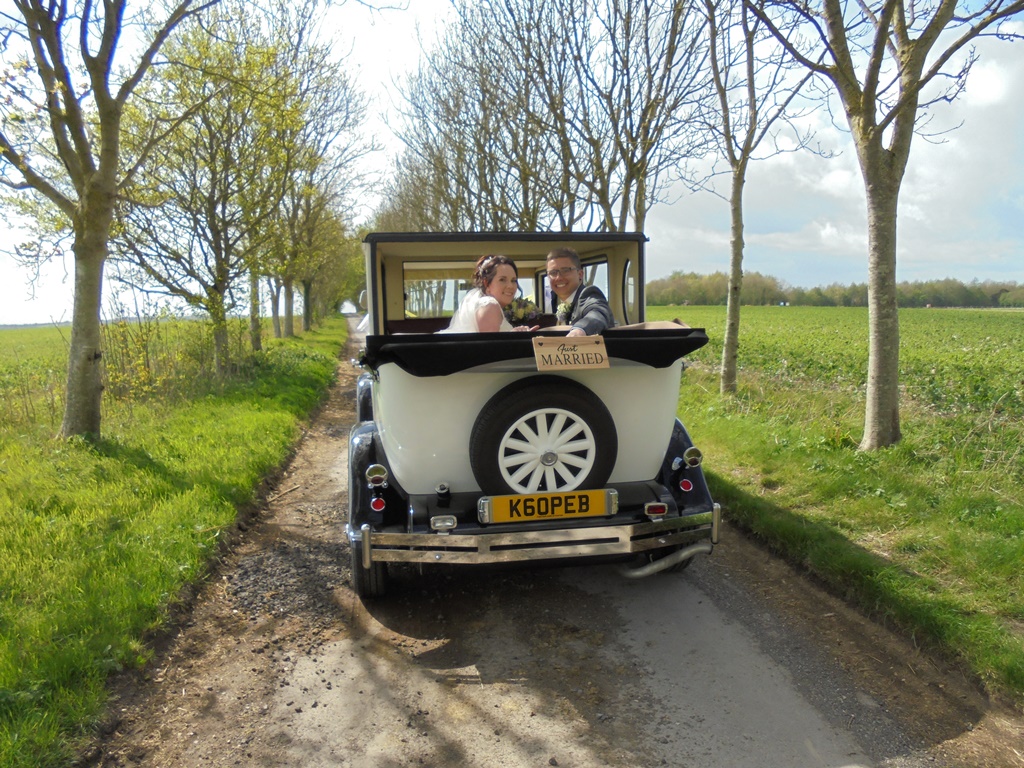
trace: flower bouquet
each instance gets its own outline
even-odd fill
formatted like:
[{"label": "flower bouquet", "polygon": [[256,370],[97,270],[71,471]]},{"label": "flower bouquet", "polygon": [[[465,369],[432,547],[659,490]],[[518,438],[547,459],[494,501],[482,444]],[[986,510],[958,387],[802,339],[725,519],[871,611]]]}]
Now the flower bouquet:
[{"label": "flower bouquet", "polygon": [[515,298],[509,305],[504,308],[505,315],[511,325],[515,326],[520,325],[535,325],[541,315],[537,306],[533,301],[523,298]]},{"label": "flower bouquet", "polygon": [[563,301],[556,307],[556,316],[558,324],[567,324],[571,315],[572,309],[572,304],[568,301]]}]

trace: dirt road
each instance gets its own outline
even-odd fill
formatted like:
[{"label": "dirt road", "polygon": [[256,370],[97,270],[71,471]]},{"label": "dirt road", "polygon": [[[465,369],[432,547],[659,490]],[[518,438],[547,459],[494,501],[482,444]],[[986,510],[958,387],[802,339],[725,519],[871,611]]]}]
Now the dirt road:
[{"label": "dirt road", "polygon": [[728,527],[716,552],[680,573],[630,582],[609,567],[502,572],[400,571],[392,598],[365,607],[349,590],[348,552],[344,537],[347,434],[352,421],[354,369],[343,363],[339,383],[261,512],[242,527],[234,544],[145,675],[119,682],[103,739],[82,761],[105,768],[231,766],[688,766],[699,767],[900,766],[995,767],[1024,766],[1024,729],[1019,719],[991,707],[964,676],[861,617]]}]

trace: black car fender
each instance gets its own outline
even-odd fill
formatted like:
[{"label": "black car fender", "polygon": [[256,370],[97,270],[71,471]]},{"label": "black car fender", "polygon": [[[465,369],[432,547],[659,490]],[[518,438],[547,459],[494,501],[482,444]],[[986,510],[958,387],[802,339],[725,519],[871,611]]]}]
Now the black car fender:
[{"label": "black car fender", "polygon": [[[659,482],[667,487],[683,513],[686,507],[709,506],[713,504],[699,459],[696,463],[688,463],[684,458],[687,449],[694,448],[694,443],[680,420],[677,418],[674,423],[672,433],[658,478]],[[689,480],[693,487],[687,493],[679,486],[684,480]]]},{"label": "black car fender", "polygon": [[[378,431],[373,421],[357,423],[350,432],[349,443],[349,503],[348,522],[355,529],[368,522],[374,529],[379,529],[387,523],[399,523],[403,518],[407,503],[407,495],[394,479],[393,474],[380,443]],[[384,465],[389,477],[387,487],[383,489],[383,496],[386,504],[383,512],[373,512],[370,507],[370,501],[373,495],[366,478],[366,470],[373,464]]]}]

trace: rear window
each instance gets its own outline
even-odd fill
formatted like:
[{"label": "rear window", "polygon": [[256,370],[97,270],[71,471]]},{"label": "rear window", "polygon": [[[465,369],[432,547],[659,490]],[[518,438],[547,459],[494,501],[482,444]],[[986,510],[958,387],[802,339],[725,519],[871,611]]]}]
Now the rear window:
[{"label": "rear window", "polygon": [[[468,292],[474,287],[472,281],[473,263],[461,262],[404,262],[403,267],[404,318],[450,317]],[[521,296],[534,302],[534,287],[529,278],[520,269],[519,281]]]}]

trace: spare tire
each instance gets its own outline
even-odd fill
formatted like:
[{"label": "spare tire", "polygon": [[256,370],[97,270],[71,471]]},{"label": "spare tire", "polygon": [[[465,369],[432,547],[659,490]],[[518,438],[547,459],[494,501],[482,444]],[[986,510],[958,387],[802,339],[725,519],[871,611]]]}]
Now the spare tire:
[{"label": "spare tire", "polygon": [[602,487],[610,475],[617,457],[617,434],[611,414],[601,400],[589,389],[575,381],[557,376],[538,376],[518,381],[502,389],[487,402],[473,426],[470,441],[470,459],[474,476],[484,493],[492,495],[558,492]]}]

